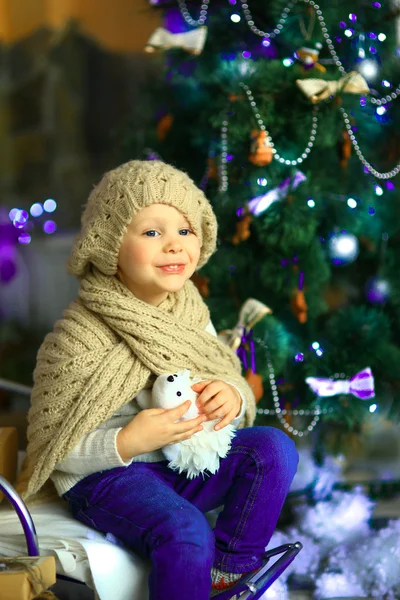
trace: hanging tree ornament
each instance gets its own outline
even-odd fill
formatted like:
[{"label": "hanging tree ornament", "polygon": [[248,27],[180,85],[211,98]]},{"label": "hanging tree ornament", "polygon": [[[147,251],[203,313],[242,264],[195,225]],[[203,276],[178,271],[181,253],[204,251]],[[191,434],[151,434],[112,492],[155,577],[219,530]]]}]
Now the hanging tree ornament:
[{"label": "hanging tree ornament", "polygon": [[[271,309],[261,302],[252,298],[248,298],[243,305],[239,314],[239,320],[234,329],[221,331],[218,335],[219,339],[236,351],[244,366],[246,379],[252,389],[257,402],[261,399],[264,393],[261,375],[256,373],[255,349],[252,333],[252,328],[265,316],[272,313]],[[248,367],[247,354],[250,351],[251,361]]]},{"label": "hanging tree ornament", "polygon": [[338,145],[338,150],[340,162],[340,167],[345,168],[348,166],[348,162],[351,156],[351,152],[352,146],[350,138],[348,134],[347,130],[343,130],[341,135],[341,139]]},{"label": "hanging tree ornament", "polygon": [[250,229],[250,225],[252,221],[252,216],[245,213],[236,224],[236,231],[234,235],[231,240],[234,245],[238,245],[241,242],[245,241],[249,238],[251,234]]},{"label": "hanging tree ornament", "polygon": [[266,127],[260,114],[255,100],[249,87],[241,81],[239,85],[245,90],[249,103],[259,126],[261,131],[265,131],[269,144],[272,148],[273,158],[282,164],[291,165],[295,166],[303,162],[308,156],[314,144],[316,136],[318,123],[317,111],[317,107],[314,107],[312,119],[312,124],[310,137],[307,146],[299,158],[292,160],[283,158],[277,151],[271,136],[267,133]]},{"label": "hanging tree ornament", "polygon": [[296,84],[299,88],[313,104],[319,103],[321,101],[343,93],[366,95],[371,92],[366,81],[362,75],[355,71],[350,72],[350,73],[338,80],[328,81],[321,79],[312,78],[308,79],[300,79],[296,80]]},{"label": "hanging tree ornament", "polygon": [[[307,305],[303,289],[304,283],[304,272],[300,272],[299,276],[298,287],[292,291],[290,302],[291,308],[294,315],[301,324],[303,324],[307,322],[308,305]],[[297,269],[297,265],[293,266]]]},{"label": "hanging tree ornament", "polygon": [[265,130],[257,131],[259,130],[253,130],[251,137],[251,142],[250,153],[248,159],[251,163],[257,166],[264,166],[268,165],[272,162],[273,158],[273,148],[270,143],[269,133]]},{"label": "hanging tree ornament", "polygon": [[362,400],[369,400],[375,397],[374,384],[374,378],[370,367],[367,367],[353,376],[353,377],[347,380],[342,380],[331,378],[308,377],[305,381],[316,395],[320,397],[329,397],[337,395],[353,395]]},{"label": "hanging tree ornament", "polygon": [[250,212],[256,216],[261,214],[270,207],[273,202],[281,200],[288,196],[289,192],[293,191],[303,182],[307,179],[306,175],[299,170],[297,170],[293,176],[285,178],[277,187],[270,190],[265,194],[255,197],[248,201],[247,207]]},{"label": "hanging tree ornament", "polygon": [[312,41],[312,36],[316,20],[316,14],[313,6],[308,6],[303,13],[310,17],[308,26],[306,27],[303,15],[299,15],[299,22],[301,30],[305,40],[305,44],[296,51],[295,55],[301,63],[304,69],[308,69],[315,68],[321,72],[326,72],[325,67],[318,62],[319,58],[319,53],[323,45],[319,42]]},{"label": "hanging tree ornament", "polygon": [[145,47],[145,52],[152,53],[157,50],[164,51],[172,49],[180,49],[196,55],[200,55],[204,47],[207,36],[207,27],[203,26],[186,32],[175,34],[161,27],[157,28],[150,37]]},{"label": "hanging tree ornament", "polygon": [[330,237],[328,243],[329,255],[332,262],[337,265],[345,265],[354,261],[357,257],[359,253],[359,246],[357,237],[354,235],[345,231],[340,231],[342,232],[335,233]]},{"label": "hanging tree ornament", "polygon": [[326,68],[318,62],[320,50],[322,47],[322,43],[316,43],[315,46],[303,46],[296,50],[295,54],[296,58],[300,61],[304,69],[308,70],[309,69],[314,68],[322,73],[326,73]]},{"label": "hanging tree ornament", "polygon": [[373,304],[383,304],[389,299],[391,290],[390,285],[388,281],[379,276],[370,278],[367,282],[366,287],[366,296],[368,301]]},{"label": "hanging tree ornament", "polygon": [[157,137],[159,141],[163,141],[166,137],[173,123],[174,119],[173,115],[169,114],[165,114],[158,122],[156,127]]}]

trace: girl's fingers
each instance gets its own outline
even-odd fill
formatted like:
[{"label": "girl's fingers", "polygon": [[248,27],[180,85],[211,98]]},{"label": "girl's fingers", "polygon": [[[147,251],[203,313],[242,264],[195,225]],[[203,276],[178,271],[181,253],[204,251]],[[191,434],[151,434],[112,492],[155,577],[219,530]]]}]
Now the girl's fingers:
[{"label": "girl's fingers", "polygon": [[194,391],[198,393],[201,393],[211,382],[210,380],[206,380],[206,381],[199,382],[197,383],[192,385],[191,388]]},{"label": "girl's fingers", "polygon": [[[209,383],[199,395],[196,401],[197,406],[201,406],[208,402],[212,398],[218,394],[225,386],[224,382],[218,381],[213,381]],[[193,390],[196,391],[198,390]]]},{"label": "girl's fingers", "polygon": [[210,413],[214,413],[218,411],[221,413],[219,416],[224,416],[228,410],[223,408],[225,404],[222,398],[217,396],[211,400],[206,403],[205,405],[198,408],[199,412],[203,414],[206,414],[209,419]]},{"label": "girl's fingers", "polygon": [[214,430],[218,431],[232,422],[234,418],[234,412],[232,411],[227,415],[219,422],[214,426]]},{"label": "girl's fingers", "polygon": [[174,429],[173,431],[178,435],[184,434],[199,427],[201,424],[207,420],[207,416],[203,415],[199,415],[199,416],[193,419],[188,420],[179,422],[173,424]]}]

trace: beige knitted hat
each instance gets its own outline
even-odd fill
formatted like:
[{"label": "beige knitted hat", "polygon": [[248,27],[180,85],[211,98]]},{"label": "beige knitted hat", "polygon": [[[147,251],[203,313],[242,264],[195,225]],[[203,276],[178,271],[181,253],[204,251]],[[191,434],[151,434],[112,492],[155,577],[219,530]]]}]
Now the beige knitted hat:
[{"label": "beige knitted hat", "polygon": [[105,174],[99,183],[91,193],[81,219],[81,231],[74,243],[68,263],[68,271],[79,278],[85,277],[92,263],[105,275],[114,275],[117,271],[118,255],[123,236],[134,215],[141,209],[155,203],[171,205],[184,214],[200,241],[201,249],[198,267],[202,267],[216,250],[217,222],[211,206],[204,194],[184,172],[160,161],[142,161],[134,160],[120,166]]}]

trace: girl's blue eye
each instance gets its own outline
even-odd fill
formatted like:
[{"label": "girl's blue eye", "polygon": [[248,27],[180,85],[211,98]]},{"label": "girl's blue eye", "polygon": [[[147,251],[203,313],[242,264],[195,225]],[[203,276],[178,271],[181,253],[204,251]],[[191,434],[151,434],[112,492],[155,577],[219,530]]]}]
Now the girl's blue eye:
[{"label": "girl's blue eye", "polygon": [[191,231],[190,229],[183,229],[179,231],[181,232],[179,233],[186,232],[186,233],[182,234],[186,236],[188,235],[192,232]]},{"label": "girl's blue eye", "polygon": [[154,230],[150,230],[146,232],[145,231],[145,235],[149,237],[156,237],[156,236],[152,234],[157,234],[158,236],[158,232]]}]

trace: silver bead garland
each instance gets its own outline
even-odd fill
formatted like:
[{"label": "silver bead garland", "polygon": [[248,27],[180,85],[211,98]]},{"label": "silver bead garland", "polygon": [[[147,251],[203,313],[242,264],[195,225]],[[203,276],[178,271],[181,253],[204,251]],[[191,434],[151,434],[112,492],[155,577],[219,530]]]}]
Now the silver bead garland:
[{"label": "silver bead garland", "polygon": [[203,26],[207,19],[207,14],[210,0],[203,0],[200,11],[200,17],[196,20],[192,18],[188,10],[185,0],[178,0],[179,8],[183,18],[189,25],[194,26]]},{"label": "silver bead garland", "polygon": [[221,155],[219,169],[219,192],[226,192],[228,189],[227,159],[227,144],[228,126],[228,122],[226,117],[222,122],[221,129]]},{"label": "silver bead garland", "polygon": [[386,180],[396,176],[400,171],[400,163],[392,170],[388,172],[384,173],[379,172],[366,160],[361,151],[356,138],[353,132],[348,114],[346,112],[341,106],[342,115],[343,115],[345,125],[349,135],[351,141],[358,157],[362,163],[368,170],[369,172],[377,178]]},{"label": "silver bead garland", "polygon": [[[284,10],[279,19],[276,28],[270,33],[260,30],[255,24],[246,0],[240,0],[245,18],[248,25],[254,34],[268,39],[273,38],[280,34],[291,10],[299,0],[292,0]],[[345,69],[336,52],[320,7],[314,0],[301,0],[314,8],[326,43],[333,59],[340,72],[344,75],[347,74]],[[400,85],[393,92],[380,99],[374,98],[369,98],[372,104],[381,105],[396,99],[400,94]]]},{"label": "silver bead garland", "polygon": [[288,16],[290,12],[297,0],[290,2],[288,6],[284,10],[281,15],[276,26],[272,32],[265,32],[258,28],[257,28],[255,24],[246,0],[240,0],[242,7],[243,12],[248,25],[252,31],[252,32],[261,37],[268,38],[273,38],[280,34],[282,30]]},{"label": "silver bead garland", "polygon": [[[280,34],[290,12],[298,1],[308,3],[315,10],[326,44],[335,63],[342,75],[348,75],[335,49],[327,28],[320,6],[313,0],[292,0],[282,13],[274,30],[270,33],[259,29],[255,24],[250,10],[246,0],[240,0],[246,23],[255,34],[264,38],[273,38]],[[358,157],[361,162],[372,175],[379,179],[389,179],[396,176],[400,171],[400,164],[390,171],[381,174],[370,164],[364,156],[353,133],[348,116],[345,111],[341,108],[347,130]],[[296,166],[304,161],[309,154],[314,144],[318,121],[315,113],[316,107],[314,109],[313,124],[309,141],[301,156],[294,160],[289,160],[281,157],[274,147],[272,139],[268,133],[268,141],[272,148],[273,158],[283,164]],[[210,0],[203,0],[198,21],[192,18],[187,8],[186,0],[177,0],[182,16],[190,26],[202,26],[206,21]],[[220,169],[220,191],[226,191],[228,187],[228,181],[226,164],[227,146],[227,121],[225,131],[221,131],[222,155]],[[258,123],[261,130],[267,131],[258,111],[254,98],[248,87],[241,82],[240,84],[245,90]],[[369,98],[372,104],[379,106],[387,104],[400,96],[400,85],[393,92],[381,98]]]},{"label": "silver bead garland", "polygon": [[273,140],[269,134],[258,110],[257,105],[250,89],[247,85],[240,81],[240,85],[245,90],[249,102],[260,129],[266,132],[269,145],[271,146],[274,159],[283,164],[295,166],[303,162],[308,156],[314,144],[316,136],[318,124],[318,118],[316,114],[319,109],[315,106],[313,110],[312,127],[309,140],[306,147],[299,158],[292,160],[283,158],[276,150]]},{"label": "silver bead garland", "polygon": [[[318,405],[315,410],[298,410],[288,411],[280,408],[279,393],[277,388],[274,370],[269,349],[266,343],[261,338],[254,338],[254,341],[262,347],[266,353],[266,357],[269,374],[270,385],[273,398],[274,410],[266,412],[263,408],[256,411],[260,414],[275,414],[278,419],[285,429],[294,436],[303,437],[307,436],[313,431],[319,420],[321,414],[326,414],[333,411],[331,410],[322,410]],[[300,430],[293,427],[289,424],[283,416],[287,414],[311,416],[313,417],[306,429]]]},{"label": "silver bead garland", "polygon": [[[246,0],[240,0],[244,16],[247,24],[253,33],[261,37],[268,39],[272,39],[279,35],[282,31],[291,10],[299,0],[292,0],[284,10],[278,20],[276,27],[270,32],[266,32],[260,29],[255,25],[254,20]],[[344,67],[337,54],[330,36],[320,7],[312,0],[301,0],[314,8],[324,36],[327,46],[334,61],[339,70],[343,75],[347,74]],[[192,26],[202,26],[206,21],[210,0],[203,0],[200,12],[200,18],[196,20],[192,18],[187,8],[185,0],[178,0],[178,4],[182,15],[186,22]],[[381,98],[369,97],[371,103],[378,106],[386,104],[392,101],[400,96],[400,84],[394,91]]]}]

